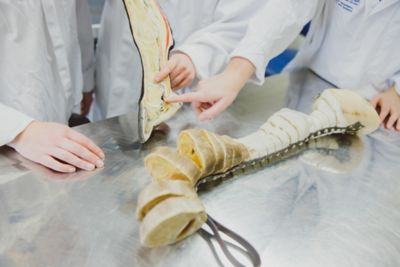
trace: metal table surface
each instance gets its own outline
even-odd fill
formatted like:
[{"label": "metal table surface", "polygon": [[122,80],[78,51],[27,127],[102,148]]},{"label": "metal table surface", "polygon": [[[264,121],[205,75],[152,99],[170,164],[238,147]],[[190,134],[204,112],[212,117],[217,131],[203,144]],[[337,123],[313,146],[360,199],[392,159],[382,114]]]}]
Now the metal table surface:
[{"label": "metal table surface", "polygon": [[[128,115],[80,127],[79,131],[89,136],[105,150],[107,158],[105,168],[94,172],[81,172],[70,175],[57,174],[28,161],[6,148],[0,150],[0,267],[54,267],[86,266],[90,267],[163,266],[219,266],[208,245],[198,234],[176,245],[157,249],[146,249],[140,246],[138,234],[138,223],[135,218],[136,199],[141,189],[148,183],[150,178],[143,167],[143,158],[154,146],[174,144],[178,132],[184,128],[199,126],[236,137],[252,132],[283,104],[283,96],[289,84],[279,77],[267,81],[265,88],[250,87],[243,91],[235,105],[227,112],[214,121],[201,125],[197,123],[193,114],[187,108],[169,122],[172,131],[167,135],[157,134],[152,141],[141,148],[133,144],[134,116]],[[200,195],[207,210],[213,217],[244,237],[254,245],[261,254],[264,266],[400,266],[400,143],[399,134],[381,130],[370,136],[358,138],[345,136],[323,139],[307,151],[273,166],[232,179]],[[310,74],[302,74],[293,87],[308,87],[310,82],[324,86]]]}]

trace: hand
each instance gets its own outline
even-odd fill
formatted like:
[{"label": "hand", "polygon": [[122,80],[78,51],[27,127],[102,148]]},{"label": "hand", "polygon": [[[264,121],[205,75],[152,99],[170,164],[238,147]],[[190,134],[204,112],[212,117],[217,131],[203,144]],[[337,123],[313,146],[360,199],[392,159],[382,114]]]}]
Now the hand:
[{"label": "hand", "polygon": [[13,148],[24,157],[58,172],[67,173],[75,172],[77,168],[89,171],[93,171],[96,167],[100,168],[104,166],[103,161],[105,157],[101,149],[86,137],[66,126],[60,124],[34,121],[8,145]]},{"label": "hand", "polygon": [[93,91],[87,93],[83,93],[83,97],[81,103],[81,115],[87,116],[90,110],[93,100]]},{"label": "hand", "polygon": [[180,52],[178,52],[173,54],[167,63],[156,76],[155,81],[159,83],[163,80],[169,75],[171,80],[171,85],[173,90],[179,90],[188,86],[192,84],[196,76],[196,72],[194,64],[189,56]]},{"label": "hand", "polygon": [[388,129],[394,129],[400,133],[400,95],[396,91],[394,87],[393,87],[388,90],[378,95],[371,100],[371,104],[379,111],[379,115],[382,123],[386,121],[385,126]]},{"label": "hand", "polygon": [[192,103],[193,109],[198,115],[199,120],[203,121],[212,119],[229,107],[233,102],[247,81],[255,71],[254,65],[245,59],[241,58],[234,58],[223,73],[206,80],[200,81],[196,89],[196,92],[184,94],[179,96],[171,96],[165,99],[168,102],[188,102]]},{"label": "hand", "polygon": [[196,89],[196,92],[189,93],[178,96],[171,96],[164,99],[168,102],[191,102],[194,110],[198,115],[198,119],[202,121],[212,119],[229,107],[236,98],[240,90],[240,87],[232,83],[228,76],[224,74],[220,74],[207,80],[200,81]]}]

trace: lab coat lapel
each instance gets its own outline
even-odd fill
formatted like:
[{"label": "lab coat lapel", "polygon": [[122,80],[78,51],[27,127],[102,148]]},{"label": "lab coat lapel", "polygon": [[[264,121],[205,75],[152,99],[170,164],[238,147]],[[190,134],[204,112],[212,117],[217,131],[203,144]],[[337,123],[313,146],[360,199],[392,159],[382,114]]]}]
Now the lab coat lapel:
[{"label": "lab coat lapel", "polygon": [[[400,0],[381,0],[381,2],[374,7],[369,13],[369,15],[373,15],[391,6],[396,3],[400,3]],[[378,0],[374,0],[376,1]]]}]

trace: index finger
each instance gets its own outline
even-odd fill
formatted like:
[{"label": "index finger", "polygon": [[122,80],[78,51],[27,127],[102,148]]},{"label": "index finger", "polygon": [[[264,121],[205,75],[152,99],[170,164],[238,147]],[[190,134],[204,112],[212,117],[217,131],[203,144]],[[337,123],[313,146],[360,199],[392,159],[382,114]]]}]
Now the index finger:
[{"label": "index finger", "polygon": [[88,138],[82,134],[79,133],[73,130],[70,130],[67,135],[67,137],[73,141],[74,141],[93,152],[95,154],[102,159],[106,158],[102,150],[96,145]]},{"label": "index finger", "polygon": [[171,103],[181,103],[202,102],[201,100],[202,96],[199,92],[190,92],[192,93],[181,94],[183,95],[170,96],[165,98],[165,101]]}]

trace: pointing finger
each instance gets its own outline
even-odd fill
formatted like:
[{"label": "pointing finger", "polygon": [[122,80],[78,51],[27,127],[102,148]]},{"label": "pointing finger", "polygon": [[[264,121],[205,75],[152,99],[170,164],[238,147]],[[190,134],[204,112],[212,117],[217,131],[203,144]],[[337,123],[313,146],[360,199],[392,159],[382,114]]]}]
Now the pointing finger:
[{"label": "pointing finger", "polygon": [[182,102],[186,103],[197,102],[202,102],[202,94],[201,94],[198,92],[191,92],[193,93],[188,93],[176,96],[170,96],[165,98],[166,103],[167,102],[174,103]]}]

